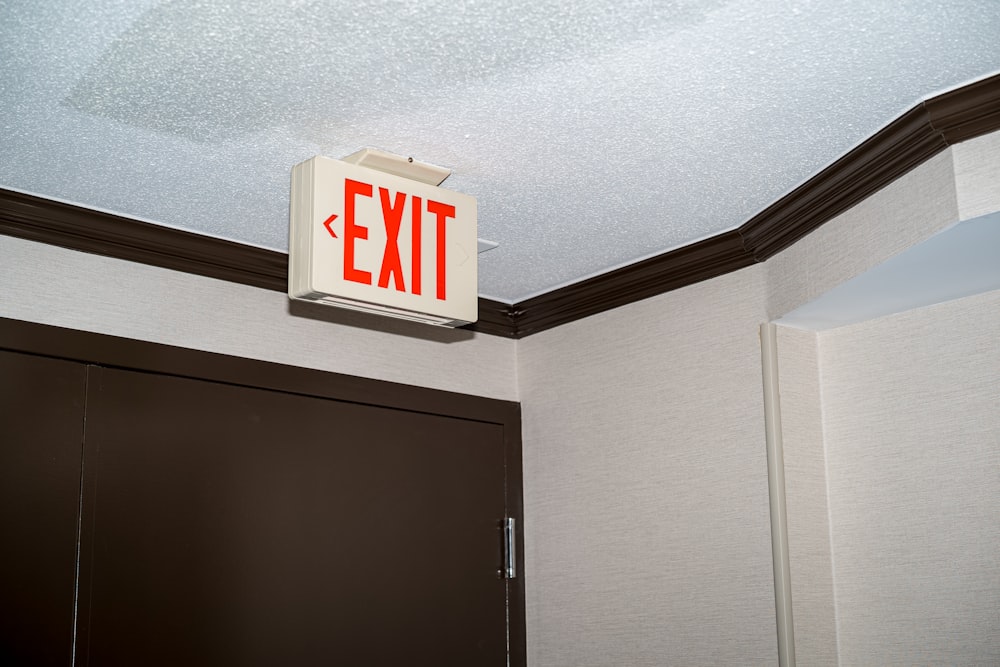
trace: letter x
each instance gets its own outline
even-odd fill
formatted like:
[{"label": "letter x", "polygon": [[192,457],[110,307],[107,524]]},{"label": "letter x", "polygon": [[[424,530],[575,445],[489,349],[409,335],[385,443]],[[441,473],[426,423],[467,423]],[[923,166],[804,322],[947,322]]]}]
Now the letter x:
[{"label": "letter x", "polygon": [[388,288],[390,273],[394,278],[394,286],[397,291],[405,291],[401,262],[398,245],[398,238],[406,195],[403,191],[395,194],[394,202],[390,203],[388,189],[380,187],[379,192],[381,202],[383,218],[387,235],[385,249],[377,285],[383,288]]}]

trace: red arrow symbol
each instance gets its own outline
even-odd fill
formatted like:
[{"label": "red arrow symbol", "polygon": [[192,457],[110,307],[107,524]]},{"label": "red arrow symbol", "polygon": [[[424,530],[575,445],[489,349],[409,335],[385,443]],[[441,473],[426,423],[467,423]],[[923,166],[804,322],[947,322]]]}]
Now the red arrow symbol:
[{"label": "red arrow symbol", "polygon": [[338,216],[337,214],[333,214],[322,224],[327,230],[333,238],[337,238],[337,236],[333,230],[331,225],[335,220]]}]

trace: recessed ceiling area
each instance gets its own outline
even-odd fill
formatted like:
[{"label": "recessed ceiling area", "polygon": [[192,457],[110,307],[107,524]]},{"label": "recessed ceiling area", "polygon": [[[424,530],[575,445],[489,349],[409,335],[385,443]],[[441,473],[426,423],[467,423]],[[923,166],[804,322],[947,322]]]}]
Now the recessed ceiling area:
[{"label": "recessed ceiling area", "polygon": [[1000,3],[993,0],[887,2],[778,0],[500,2],[248,2],[132,0],[40,3],[14,0],[0,5],[0,186],[279,251],[287,250],[289,178],[292,165],[316,155],[342,157],[370,146],[452,169],[445,186],[478,198],[480,236],[500,244],[480,257],[480,295],[511,304],[737,227],[922,99],[1000,70]]},{"label": "recessed ceiling area", "polygon": [[860,275],[835,287],[826,293],[780,318],[777,323],[809,330],[826,330],[990,291],[1000,289],[1000,211],[961,222],[908,249]]}]

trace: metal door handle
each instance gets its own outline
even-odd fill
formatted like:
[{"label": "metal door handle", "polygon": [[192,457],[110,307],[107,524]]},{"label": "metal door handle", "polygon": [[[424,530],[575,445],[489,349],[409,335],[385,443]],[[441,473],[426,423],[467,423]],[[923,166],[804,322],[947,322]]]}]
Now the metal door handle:
[{"label": "metal door handle", "polygon": [[504,568],[502,574],[504,579],[514,579],[516,576],[516,542],[515,519],[506,517],[503,522],[504,554]]}]

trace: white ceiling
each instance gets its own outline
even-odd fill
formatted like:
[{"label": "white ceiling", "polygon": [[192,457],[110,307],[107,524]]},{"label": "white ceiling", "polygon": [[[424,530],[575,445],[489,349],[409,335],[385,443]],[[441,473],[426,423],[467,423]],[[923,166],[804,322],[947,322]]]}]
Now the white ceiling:
[{"label": "white ceiling", "polygon": [[454,169],[445,186],[478,197],[479,235],[501,245],[480,257],[480,295],[512,303],[736,227],[926,96],[1000,70],[1000,0],[859,0],[614,0],[465,2],[129,0],[3,0],[0,11],[0,186],[279,250],[286,250],[290,166],[317,154],[340,158],[368,145]]}]

